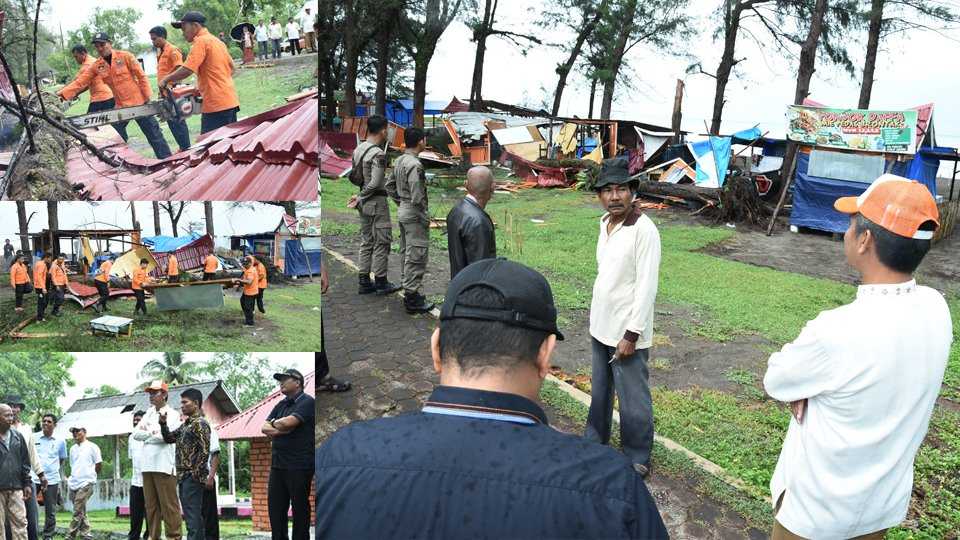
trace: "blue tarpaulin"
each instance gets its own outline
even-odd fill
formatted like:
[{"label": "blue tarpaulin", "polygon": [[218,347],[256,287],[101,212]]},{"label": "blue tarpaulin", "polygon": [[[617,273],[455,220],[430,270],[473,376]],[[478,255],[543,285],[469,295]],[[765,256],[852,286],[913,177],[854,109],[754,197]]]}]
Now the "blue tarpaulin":
[{"label": "blue tarpaulin", "polygon": [[763,135],[759,128],[754,127],[749,129],[743,130],[733,133],[731,137],[734,144],[739,144],[748,145]]},{"label": "blue tarpaulin", "polygon": [[[413,121],[414,107],[412,99],[388,100],[385,105],[385,115],[387,119],[401,126],[406,127],[412,125]],[[448,102],[434,101],[425,101],[424,106],[424,116],[440,115]]]},{"label": "blue tarpaulin", "polygon": [[288,276],[299,276],[318,275],[320,267],[320,250],[310,250],[304,251],[302,244],[299,240],[285,240],[284,269],[284,274]]},{"label": "blue tarpaulin", "polygon": [[[791,225],[838,233],[846,231],[849,224],[849,217],[837,211],[832,207],[837,198],[848,196],[860,196],[870,184],[860,182],[812,176],[807,173],[811,154],[800,152],[797,155],[797,162],[794,187],[793,207],[790,220]],[[912,159],[902,162],[897,162],[892,159],[887,160],[886,170],[893,174],[916,180],[928,187],[932,194],[936,195],[936,175],[940,160],[924,153],[932,149],[928,147],[920,150]]]},{"label": "blue tarpaulin", "polygon": [[161,236],[143,237],[140,241],[154,253],[164,253],[173,252],[180,248],[185,246],[202,237],[202,235],[195,233],[190,233],[189,235],[181,237]]},{"label": "blue tarpaulin", "polygon": [[709,137],[708,140],[688,144],[696,162],[696,184],[705,187],[722,187],[731,156],[731,137]]}]

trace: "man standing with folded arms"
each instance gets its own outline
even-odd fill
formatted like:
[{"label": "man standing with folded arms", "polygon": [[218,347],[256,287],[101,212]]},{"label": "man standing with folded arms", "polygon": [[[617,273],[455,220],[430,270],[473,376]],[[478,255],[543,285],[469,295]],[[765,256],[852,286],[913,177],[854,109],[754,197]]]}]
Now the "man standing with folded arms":
[{"label": "man standing with folded arms", "polygon": [[939,225],[939,212],[930,191],[920,183],[884,173],[860,197],[846,197],[836,200],[834,209],[851,216],[843,241],[847,263],[861,275],[856,297],[850,304],[823,312],[807,323],[797,339],[770,357],[763,384],[769,396],[791,404],[793,415],[770,485],[776,521],[771,539],[883,539],[887,529],[900,523],[906,517],[911,496],[915,455],[927,432],[929,421],[942,383],[952,339],[952,322],[947,304],[940,292],[917,284],[912,275],[930,247],[934,231]]},{"label": "man standing with folded arms", "polygon": [[654,303],[657,291],[661,249],[659,233],[655,225],[634,203],[635,181],[630,180],[627,158],[604,159],[596,187],[599,199],[607,213],[600,219],[600,230],[596,253],[598,266],[590,311],[590,331],[592,342],[592,397],[584,438],[608,445],[611,431],[614,389],[618,397],[623,452],[632,462],[636,471],[645,478],[650,472],[650,456],[654,439],[653,406],[649,387],[647,363],[653,335]]},{"label": "man standing with folded arms", "polygon": [[143,476],[143,485],[148,528],[151,540],[159,540],[161,536],[161,522],[167,539],[180,539],[182,535],[181,530],[181,512],[178,496],[178,489],[175,462],[175,444],[168,443],[163,439],[160,422],[160,415],[165,415],[168,430],[176,430],[180,425],[179,414],[167,405],[168,393],[168,385],[163,381],[155,380],[144,390],[148,392],[151,405],[133,433],[133,438],[144,442],[141,465]]}]

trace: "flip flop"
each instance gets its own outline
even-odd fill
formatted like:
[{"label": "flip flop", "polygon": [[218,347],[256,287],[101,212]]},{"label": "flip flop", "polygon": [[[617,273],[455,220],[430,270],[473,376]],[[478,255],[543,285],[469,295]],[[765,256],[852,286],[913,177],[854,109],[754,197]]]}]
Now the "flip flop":
[{"label": "flip flop", "polygon": [[351,384],[348,382],[340,381],[331,377],[329,377],[320,383],[319,388],[320,391],[335,392],[345,392],[351,390]]}]

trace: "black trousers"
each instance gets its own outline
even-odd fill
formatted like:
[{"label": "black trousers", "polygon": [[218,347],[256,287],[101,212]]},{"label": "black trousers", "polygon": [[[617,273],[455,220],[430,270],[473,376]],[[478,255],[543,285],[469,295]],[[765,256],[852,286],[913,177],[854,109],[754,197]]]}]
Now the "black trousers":
[{"label": "black trousers", "polygon": [[53,315],[57,315],[60,313],[60,309],[64,302],[65,298],[66,286],[55,286],[52,290],[51,294],[54,295],[52,299],[53,307],[51,313]]},{"label": "black trousers", "polygon": [[254,311],[256,299],[256,295],[247,295],[245,294],[241,296],[241,307],[244,313],[245,320],[245,324],[249,326],[254,326]]},{"label": "black trousers", "polygon": [[105,310],[107,307],[107,302],[109,295],[109,287],[107,283],[97,280],[94,281],[94,282],[100,297],[99,302],[101,308]]},{"label": "black trousers", "polygon": [[309,540],[309,534],[311,513],[309,503],[309,492],[314,470],[288,470],[271,468],[268,484],[268,514],[272,532],[271,536],[272,540],[289,540],[287,510],[292,506],[293,522],[293,529],[292,540]]},{"label": "black trousers", "polygon": [[266,313],[265,312],[263,301],[264,293],[264,289],[260,288],[262,289],[259,289],[256,302],[258,310],[262,313]]},{"label": "black trousers", "polygon": [[215,489],[211,490],[204,487],[203,491],[202,508],[202,512],[205,529],[205,540],[219,540],[219,520],[216,495]]},{"label": "black trousers", "polygon": [[130,530],[128,534],[128,540],[147,540],[149,527],[146,527],[145,518],[146,516],[144,492],[142,486],[131,486],[130,491],[129,503],[130,507]]},{"label": "black trousers", "polygon": [[[43,529],[39,532],[44,540],[49,540],[54,538],[56,526],[56,509],[58,504],[59,494],[59,483],[49,483],[46,490],[43,492],[45,520]],[[34,492],[38,494],[41,490],[41,484],[34,484]],[[38,529],[39,527],[39,516],[38,518]]]},{"label": "black trousers", "polygon": [[[155,117],[150,116],[138,118],[134,120],[138,125],[151,146],[157,159],[163,159],[170,156],[171,152],[167,143],[163,136],[158,122]],[[128,140],[127,127],[129,120],[111,125],[117,130],[121,137],[125,142]]]},{"label": "black trousers", "polygon": [[39,289],[35,289],[37,296],[37,319],[40,320],[44,318],[45,311],[49,301],[48,293],[44,291]]},{"label": "black trousers", "polygon": [[290,46],[291,51],[291,55],[299,55],[301,52],[301,48],[299,42],[299,38],[297,39],[288,39]]},{"label": "black trousers", "polygon": [[325,342],[322,309],[321,312],[321,348],[320,352],[316,354],[319,366],[319,378],[316,380],[323,381],[329,373],[329,365],[325,350]]},{"label": "black trousers", "polygon": [[147,312],[145,301],[145,293],[143,289],[137,290],[135,288],[134,293],[136,299],[136,303],[134,313],[135,315],[141,309],[146,316]]},{"label": "black trousers", "polygon": [[203,281],[209,281],[215,279],[215,271],[214,273],[210,273],[204,272],[203,275]]},{"label": "black trousers", "polygon": [[15,307],[19,308],[23,308],[23,298],[26,293],[28,288],[28,284],[18,284],[15,289]]},{"label": "black trousers", "polygon": [[201,134],[214,130],[237,121],[237,115],[239,107],[216,112],[208,113],[202,113],[201,118]]}]

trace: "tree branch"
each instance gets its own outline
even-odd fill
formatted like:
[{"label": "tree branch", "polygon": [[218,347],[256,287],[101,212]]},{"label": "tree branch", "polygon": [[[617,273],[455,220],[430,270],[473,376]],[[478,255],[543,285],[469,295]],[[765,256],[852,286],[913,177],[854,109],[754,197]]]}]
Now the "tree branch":
[{"label": "tree branch", "polygon": [[[30,153],[36,153],[37,151],[33,135],[32,129],[27,120],[27,109],[22,101],[18,86],[14,78],[11,70],[4,54],[0,50],[0,61],[12,88],[16,102],[11,104],[19,114],[17,114],[23,123],[27,134]],[[3,100],[5,104],[10,102]]]}]

